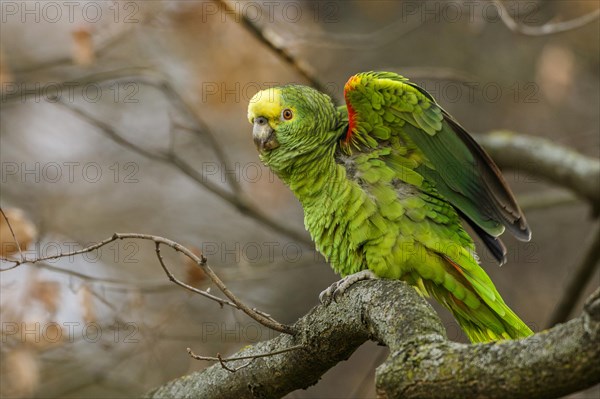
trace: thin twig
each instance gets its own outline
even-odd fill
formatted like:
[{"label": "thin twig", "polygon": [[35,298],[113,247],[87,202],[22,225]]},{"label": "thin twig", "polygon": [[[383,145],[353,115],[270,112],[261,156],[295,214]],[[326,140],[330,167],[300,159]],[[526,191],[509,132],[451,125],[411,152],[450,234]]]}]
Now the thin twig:
[{"label": "thin twig", "polygon": [[290,66],[312,86],[319,91],[325,92],[326,88],[319,79],[304,66],[302,66],[288,50],[280,46],[278,46],[264,34],[263,30],[250,19],[237,7],[232,6],[228,1],[222,0],[214,0],[229,13],[234,14],[241,22],[244,27],[257,39],[270,49]]},{"label": "thin twig", "polygon": [[[252,361],[258,358],[269,357],[288,352],[304,348],[304,345],[301,344],[290,347],[284,349],[271,352],[254,355],[243,356],[227,358],[223,358],[218,352],[216,357],[204,356],[195,354],[191,349],[192,348],[187,348],[188,354],[193,358],[197,360],[212,361],[219,361],[222,367],[228,371],[235,372],[250,365]],[[234,361],[239,361],[241,360],[248,360],[250,361],[238,367],[234,368],[227,367],[226,363]]]},{"label": "thin twig", "polygon": [[578,195],[587,199],[592,207],[596,208],[600,199],[600,161],[564,146],[556,144],[550,140],[538,137],[515,133],[510,131],[492,131],[486,134],[478,134],[474,137],[486,150],[501,168],[505,167],[513,170],[519,178],[531,175],[541,177],[553,183],[573,191]]},{"label": "thin twig", "polygon": [[[161,76],[154,72],[152,69],[144,67],[127,67],[125,68],[119,68],[107,71],[88,74],[77,77],[71,80],[65,80],[56,82],[52,82],[52,87],[56,89],[56,94],[61,93],[66,90],[74,90],[75,88],[84,87],[89,84],[96,84],[100,85],[113,83],[123,80],[127,80],[134,76],[142,77],[151,80],[161,79]],[[7,93],[3,93],[2,100],[3,106],[13,103],[19,104],[31,97],[36,98],[45,97],[50,97],[50,93],[43,93],[41,88],[30,90],[17,90]]]},{"label": "thin twig", "polygon": [[[23,260],[0,259],[14,264],[11,269],[26,263],[30,263],[34,264],[44,261],[77,255],[93,251],[110,243],[117,240],[130,239],[136,239],[153,241],[156,246],[156,250],[159,261],[163,269],[171,281],[180,286],[217,302],[221,305],[227,305],[240,310],[259,323],[273,330],[292,335],[294,331],[292,327],[278,322],[267,314],[247,306],[232,293],[208,265],[207,260],[204,256],[199,257],[192,251],[180,244],[176,242],[163,237],[145,234],[135,233],[114,233],[111,237],[79,250],[42,257],[29,259],[25,256]],[[165,264],[158,247],[160,243],[165,245],[186,256],[200,267],[211,280],[225,295],[229,301],[190,286],[177,279],[169,270]],[[10,270],[5,268],[3,271]]]},{"label": "thin twig", "polygon": [[[16,263],[11,266],[6,268],[0,269],[0,272],[3,272],[12,270],[18,267],[23,263],[20,262],[18,263]],[[2,257],[1,256],[0,261],[9,262],[14,262],[14,260]]]},{"label": "thin twig", "polygon": [[[559,397],[597,384],[600,371],[598,337],[600,333],[600,312],[599,289],[594,300],[588,301],[581,316],[570,322],[521,340],[509,340],[473,345],[449,341],[442,323],[434,309],[409,286],[399,281],[378,279],[363,282],[343,296],[335,307],[318,307],[297,321],[298,334],[307,347],[306,352],[289,352],[261,361],[255,361],[240,373],[230,373],[217,363],[206,369],[174,380],[148,393],[146,397],[159,398],[179,396],[220,398],[247,397],[282,397],[295,390],[308,388],[329,369],[344,360],[367,340],[373,340],[390,347],[390,356],[376,371],[376,386],[378,393],[387,397],[477,397],[532,398]],[[236,353],[232,357],[264,353],[290,347],[289,338],[281,335],[270,340],[257,343]],[[387,302],[394,306],[379,306]]]},{"label": "thin twig", "polygon": [[30,259],[25,256],[23,260],[17,260],[5,258],[1,258],[0,260],[13,263],[17,266],[27,263],[33,264],[45,261],[51,260],[78,255],[91,252],[121,238],[114,235],[111,237],[106,239],[99,242],[83,248],[79,250],[75,250],[70,252],[65,253],[61,252],[57,254],[41,257],[37,257]]},{"label": "thin twig", "polygon": [[16,246],[20,256],[21,260],[24,260],[25,258],[17,238],[15,234],[11,224],[4,211],[0,206],[0,212],[6,222]]},{"label": "thin twig", "polygon": [[126,286],[127,290],[131,290],[134,289],[142,291],[158,291],[168,289],[174,287],[170,284],[156,283],[142,283],[102,277],[93,276],[75,271],[54,266],[44,262],[38,262],[34,265],[38,267],[59,273],[75,277],[85,281],[89,281],[95,283],[101,283],[118,285],[122,286]]},{"label": "thin twig", "polygon": [[542,210],[553,207],[574,204],[581,202],[581,199],[576,196],[571,192],[562,190],[561,191],[553,190],[549,190],[544,192],[519,196],[518,201],[521,208],[525,211]]},{"label": "thin twig", "polygon": [[[395,72],[408,78],[414,82],[420,80],[441,80],[461,83],[465,84],[481,82],[483,80],[478,76],[468,72],[452,68],[444,67],[430,67],[426,66],[422,67],[396,67],[390,66],[383,68],[383,70]],[[475,90],[480,90],[479,87],[474,87]]]},{"label": "thin twig", "polygon": [[[110,125],[77,107],[59,100],[56,104],[69,110],[98,129],[118,144],[149,159],[166,163],[173,166],[207,190],[232,205],[241,213],[263,224],[269,228],[288,237],[297,242],[309,248],[313,247],[312,242],[306,235],[265,215],[245,198],[238,183],[229,181],[234,179],[228,179],[232,191],[227,190],[218,185],[213,183],[202,174],[194,169],[190,164],[173,152],[166,153],[152,152],[145,150],[127,139],[120,134]],[[206,134],[219,160],[227,166],[227,158],[216,142],[203,122],[192,113],[190,108],[171,86],[163,81],[158,83],[148,81],[141,75],[130,79],[138,79],[138,83],[147,84],[159,89],[186,111],[187,115],[194,119],[201,128],[190,130],[202,134]],[[103,78],[108,78],[105,73]],[[124,75],[118,78],[123,79]]]},{"label": "thin twig", "polygon": [[[206,257],[199,258],[192,252],[186,248],[182,247],[178,244],[175,244],[180,247],[179,251],[183,253],[196,263],[198,266],[202,267],[205,273],[220,290],[241,310],[249,316],[265,326],[277,331],[289,334],[293,334],[294,330],[289,326],[277,322],[272,318],[266,314],[260,313],[244,304],[231,292],[214,272],[206,263]],[[177,250],[174,246],[173,248]]]},{"label": "thin twig", "polygon": [[[185,127],[177,126],[207,139],[218,160],[224,165],[229,165],[226,155],[219,145],[208,127],[200,117],[194,112],[194,108],[183,99],[167,79],[147,68],[132,67],[96,73],[80,77],[71,82],[66,81],[52,84],[57,87],[57,93],[61,92],[67,88],[71,90],[77,87],[82,87],[90,83],[101,85],[125,80],[129,82],[150,86],[158,90],[168,98],[175,109],[181,112],[198,127]],[[89,114],[60,100],[61,97],[57,97],[55,103],[63,106],[100,129],[116,142],[121,145],[150,159],[168,162],[174,154],[171,147],[166,154],[149,152],[137,146],[120,135],[109,125],[93,117]],[[9,103],[40,95],[38,90],[10,92],[2,98],[2,103]],[[241,194],[241,187],[235,178],[226,181],[237,196]],[[214,192],[214,187],[204,187]],[[207,179],[202,179],[201,184]]]},{"label": "thin twig", "polygon": [[[131,33],[134,27],[138,29],[145,24],[152,23],[159,14],[152,14],[146,13],[141,20],[134,24],[122,24],[124,28],[110,36],[94,46],[95,57],[100,58],[114,46],[119,43],[122,43],[127,36],[132,36]],[[52,60],[15,70],[15,74],[29,74],[54,68],[64,66],[74,66],[73,57],[69,56],[64,56]]]},{"label": "thin twig", "polygon": [[[224,165],[229,165],[228,157],[215,138],[207,124],[196,113],[196,108],[190,105],[170,83],[167,79],[162,79],[154,86],[158,89],[170,99],[172,103],[178,104],[174,107],[183,112],[187,117],[193,121],[196,126],[196,128],[179,126],[184,129],[208,139],[211,147],[216,155],[218,160]],[[242,189],[239,183],[236,179],[228,179],[227,182],[237,196],[242,194]],[[174,154],[171,147],[169,155]],[[153,84],[153,81],[148,84]]]},{"label": "thin twig", "polygon": [[[230,301],[219,298],[206,291],[199,290],[184,283],[174,277],[162,260],[162,256],[159,256],[159,260],[163,269],[167,274],[170,280],[176,284],[201,295],[219,302],[220,305],[226,304],[242,311],[258,322],[267,327],[277,331],[292,334],[293,331],[291,327],[280,323],[275,320],[266,313],[259,311],[254,308],[250,308],[238,299],[225,285],[222,281],[207,264],[207,259],[202,255],[199,257],[193,252],[180,244],[168,239],[162,237],[143,234],[131,233],[122,234],[116,233],[112,236],[121,239],[129,238],[151,240],[157,244],[163,244],[172,248],[176,251],[182,253],[193,261],[198,266],[202,268],[205,273],[220,290],[228,297]],[[157,248],[157,255],[160,255],[160,250]]]},{"label": "thin twig", "polygon": [[512,17],[503,3],[502,0],[492,0],[493,3],[497,8],[500,17],[503,22],[511,31],[525,35],[532,36],[541,36],[559,33],[579,28],[586,25],[600,17],[600,8],[576,18],[566,21],[554,23],[547,23],[541,26],[530,26],[519,23]]},{"label": "thin twig", "polygon": [[231,368],[226,365],[226,361],[224,361],[220,354],[217,354],[217,357],[222,367],[228,371],[233,372],[235,372],[241,369],[249,366],[252,362],[252,360],[250,360],[238,367],[232,368]]},{"label": "thin twig", "polygon": [[[352,28],[346,31],[335,32],[330,30],[326,31],[318,29],[307,29],[303,24],[282,23],[275,19],[269,23],[269,30],[257,26],[269,46],[276,51],[284,42],[287,49],[302,45],[306,45],[324,50],[335,49],[341,50],[343,49],[355,51],[360,50],[367,50],[372,51],[396,42],[402,37],[417,30],[429,22],[440,17],[434,12],[414,13],[415,18],[405,18],[409,15],[398,18],[389,24],[368,32],[358,32]],[[249,19],[248,23],[254,23],[253,19]],[[242,19],[243,14],[236,17]]]},{"label": "thin twig", "polygon": [[588,245],[581,262],[578,266],[573,267],[573,275],[566,288],[559,303],[556,307],[549,320],[547,327],[549,328],[555,325],[566,321],[576,305],[584,291],[585,286],[589,283],[591,277],[596,267],[600,260],[600,224],[597,223],[592,232],[590,244]]},{"label": "thin twig", "polygon": [[228,301],[221,298],[215,296],[205,291],[198,289],[187,284],[177,279],[172,273],[166,265],[160,251],[160,243],[155,241],[155,250],[160,264],[165,273],[168,277],[170,281],[192,292],[199,294],[215,301],[219,303],[222,308],[226,304],[230,306],[236,307],[234,303]]},{"label": "thin twig", "polygon": [[[78,278],[84,281],[89,281],[95,283],[113,284],[123,287],[103,287],[106,289],[112,291],[123,291],[127,292],[135,290],[142,292],[158,292],[175,288],[172,284],[154,283],[143,283],[109,278],[89,275],[76,271],[58,267],[51,265],[43,261],[29,262],[28,259],[22,259],[22,262],[14,264],[10,267],[4,269],[0,269],[0,272],[11,270],[24,264],[29,264],[32,266],[58,273]],[[14,262],[14,260],[12,259],[0,257],[0,261],[9,262]],[[69,256],[67,253],[65,256]]]},{"label": "thin twig", "polygon": [[88,113],[77,107],[72,106],[58,99],[55,104],[63,107],[79,117],[102,131],[118,144],[139,154],[145,157],[153,160],[166,161],[167,157],[163,154],[150,152],[142,148],[137,146],[120,135],[108,124],[99,119],[94,118]]},{"label": "thin twig", "polygon": [[[227,179],[231,192],[213,183],[170,149],[167,153],[151,152],[146,150],[125,138],[110,125],[82,109],[60,100],[60,96],[54,103],[67,109],[97,128],[103,133],[118,144],[149,159],[166,163],[173,166],[207,190],[233,206],[241,213],[284,235],[308,248],[313,248],[311,240],[305,234],[298,231],[265,215],[249,201],[245,197],[239,183],[234,179]],[[219,161],[227,167],[228,163],[225,152],[221,149],[208,127],[195,113],[193,109],[164,78],[144,68],[126,68],[118,70],[93,74],[79,78],[75,84],[69,86],[70,91],[74,87],[81,86],[91,82],[102,84],[126,79],[132,82],[143,84],[156,88],[169,98],[173,107],[180,111],[193,121],[197,127],[183,127],[187,130],[207,138]],[[28,91],[24,93],[10,93],[2,102],[21,100],[26,97],[35,95],[37,91]],[[57,84],[59,90],[63,90],[66,86],[65,82]]]}]

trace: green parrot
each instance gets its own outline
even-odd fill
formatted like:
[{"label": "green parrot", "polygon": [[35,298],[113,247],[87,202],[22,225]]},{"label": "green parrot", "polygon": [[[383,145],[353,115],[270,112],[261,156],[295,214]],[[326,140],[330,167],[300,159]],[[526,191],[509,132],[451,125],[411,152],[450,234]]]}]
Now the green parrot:
[{"label": "green parrot", "polygon": [[525,337],[532,334],[530,328],[506,305],[489,277],[480,266],[473,241],[460,222],[465,220],[501,265],[506,259],[506,248],[498,237],[507,228],[518,240],[529,241],[531,233],[524,216],[498,168],[487,154],[461,126],[424,90],[398,74],[387,72],[366,72],[350,77],[344,88],[345,106],[336,107],[329,96],[309,87],[298,85],[287,85],[258,92],[250,101],[248,113],[260,159],[288,185],[303,206],[305,224],[318,250],[344,279],[325,293],[327,298],[359,280],[372,277],[403,280],[414,286],[422,295],[432,296],[450,310],[473,343]]}]

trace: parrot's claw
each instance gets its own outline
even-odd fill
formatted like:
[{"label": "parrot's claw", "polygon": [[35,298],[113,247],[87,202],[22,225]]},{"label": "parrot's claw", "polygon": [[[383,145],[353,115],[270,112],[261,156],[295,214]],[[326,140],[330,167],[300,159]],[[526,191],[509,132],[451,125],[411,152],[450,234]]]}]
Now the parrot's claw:
[{"label": "parrot's claw", "polygon": [[326,306],[328,305],[333,301],[337,301],[338,297],[344,293],[347,289],[355,283],[359,281],[377,278],[372,271],[367,269],[347,276],[338,281],[335,282],[326,289],[320,293],[319,297],[320,303]]}]

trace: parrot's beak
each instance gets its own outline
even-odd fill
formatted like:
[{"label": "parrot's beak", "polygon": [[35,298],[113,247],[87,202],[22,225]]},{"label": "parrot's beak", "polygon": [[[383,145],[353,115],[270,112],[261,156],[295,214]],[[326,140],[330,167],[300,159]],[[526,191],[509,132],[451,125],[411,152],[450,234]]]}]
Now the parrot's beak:
[{"label": "parrot's beak", "polygon": [[271,150],[277,148],[279,144],[276,139],[274,131],[268,123],[267,119],[263,117],[258,117],[254,119],[253,130],[253,139],[256,146],[260,153],[266,150]]}]

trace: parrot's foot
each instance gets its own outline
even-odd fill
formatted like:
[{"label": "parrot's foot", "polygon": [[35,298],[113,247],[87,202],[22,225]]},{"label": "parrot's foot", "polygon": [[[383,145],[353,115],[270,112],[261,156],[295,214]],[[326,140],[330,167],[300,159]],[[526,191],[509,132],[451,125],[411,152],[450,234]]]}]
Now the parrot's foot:
[{"label": "parrot's foot", "polygon": [[359,281],[363,280],[374,279],[378,277],[371,271],[367,269],[347,276],[338,281],[334,282],[330,287],[320,293],[319,298],[321,303],[326,306],[330,304],[332,300],[337,302],[337,298],[345,292],[350,286]]}]

